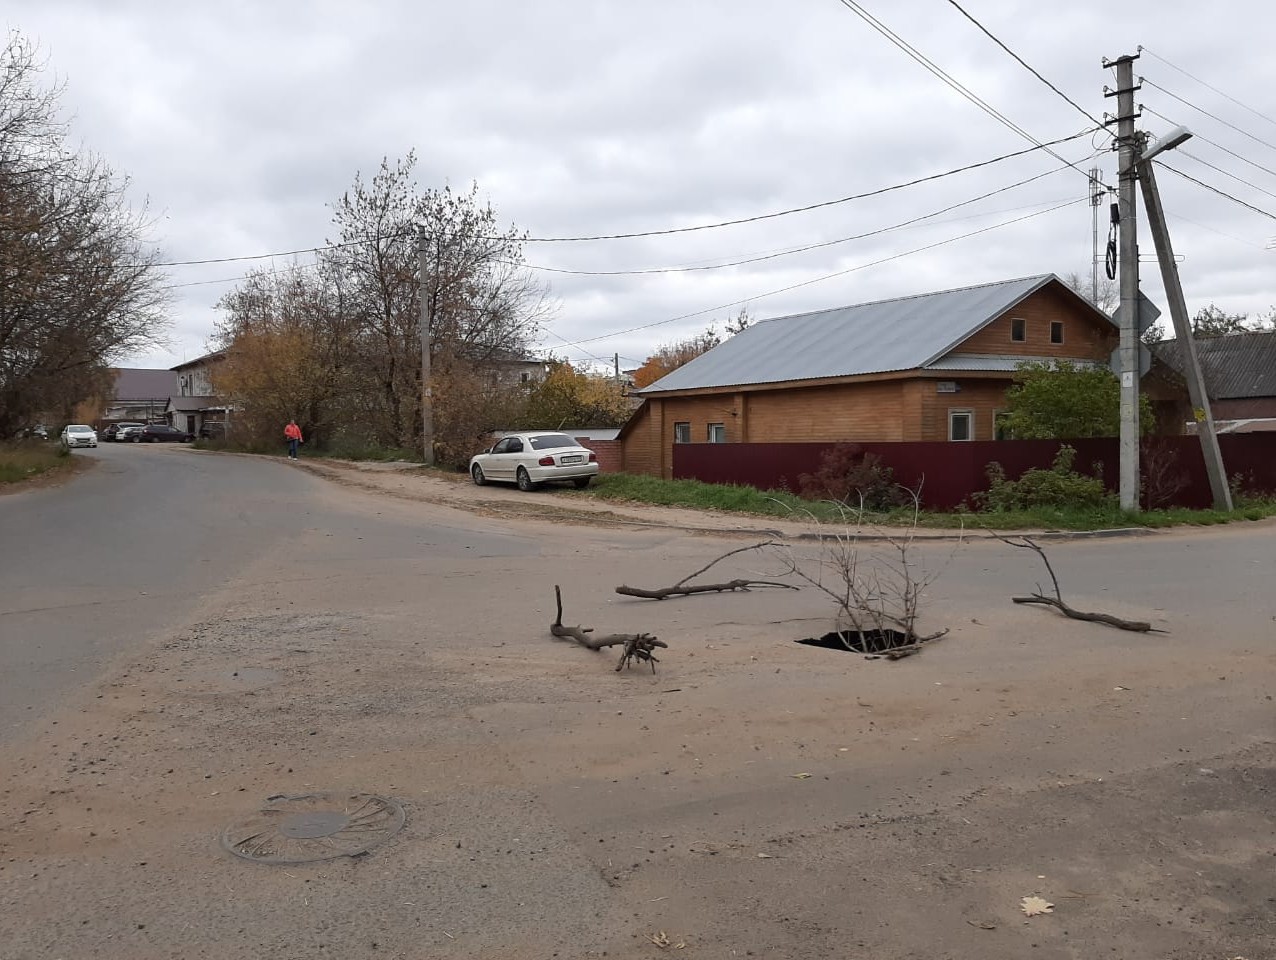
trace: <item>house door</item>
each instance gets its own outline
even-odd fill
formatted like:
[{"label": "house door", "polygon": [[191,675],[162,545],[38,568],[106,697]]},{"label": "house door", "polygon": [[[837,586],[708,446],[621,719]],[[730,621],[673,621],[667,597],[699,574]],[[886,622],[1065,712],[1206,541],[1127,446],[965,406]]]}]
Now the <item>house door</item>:
[{"label": "house door", "polygon": [[195,415],[186,415],[186,432],[189,434],[195,434]]}]

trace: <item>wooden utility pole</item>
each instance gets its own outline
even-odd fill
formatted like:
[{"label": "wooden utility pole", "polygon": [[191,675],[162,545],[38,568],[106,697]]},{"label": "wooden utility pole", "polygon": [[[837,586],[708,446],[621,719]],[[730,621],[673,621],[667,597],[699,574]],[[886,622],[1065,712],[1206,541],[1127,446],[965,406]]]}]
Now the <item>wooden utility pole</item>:
[{"label": "wooden utility pole", "polygon": [[1120,221],[1119,251],[1121,304],[1119,313],[1120,337],[1118,352],[1118,373],[1120,384],[1119,494],[1121,508],[1126,511],[1138,511],[1140,505],[1139,458],[1139,370],[1138,297],[1139,293],[1136,194],[1138,148],[1135,129],[1136,112],[1134,98],[1133,62],[1138,54],[1124,56],[1103,65],[1116,68],[1117,90],[1105,92],[1105,96],[1117,96],[1118,194]]},{"label": "wooden utility pole", "polygon": [[1229,511],[1234,507],[1217,437],[1209,399],[1188,314],[1151,159],[1144,159],[1138,165],[1138,173],[1150,228],[1155,242],[1162,278],[1179,347],[1190,399],[1197,418],[1199,435],[1215,508]]},{"label": "wooden utility pole", "polygon": [[434,466],[434,423],[431,379],[432,375],[431,362],[432,302],[429,280],[429,237],[423,228],[418,237],[419,275],[421,370],[421,398],[423,461],[428,466]]}]

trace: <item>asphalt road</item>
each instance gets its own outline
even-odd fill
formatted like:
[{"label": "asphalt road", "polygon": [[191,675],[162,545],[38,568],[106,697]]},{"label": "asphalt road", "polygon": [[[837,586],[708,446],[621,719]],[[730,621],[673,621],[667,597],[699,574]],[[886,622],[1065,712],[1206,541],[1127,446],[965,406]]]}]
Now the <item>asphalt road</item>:
[{"label": "asphalt road", "polygon": [[[144,648],[185,619],[264,554],[301,538],[318,494],[327,484],[281,459],[205,455],[181,445],[101,444],[97,449],[75,449],[73,456],[95,460],[95,466],[68,484],[0,498],[0,742],[21,732],[24,726],[60,705],[79,686],[94,679],[112,658]],[[491,540],[444,527],[442,536],[496,549]],[[331,528],[345,530],[350,523],[335,509]]]},{"label": "asphalt road", "polygon": [[[402,957],[872,957],[876,960],[1276,957],[1276,917],[1270,879],[1276,847],[1276,592],[1276,533],[1271,524],[1047,547],[1073,605],[1152,621],[1167,634],[1125,634],[1008,602],[1046,577],[1031,554],[996,543],[924,546],[915,555],[941,574],[925,594],[926,624],[952,631],[921,655],[894,664],[792,643],[829,629],[829,602],[818,590],[759,590],[654,603],[617,598],[614,585],[666,586],[743,542],[663,530],[501,520],[478,490],[468,512],[334,485],[285,462],[164,448],[98,448],[99,467],[58,488],[0,499],[0,529],[22,535],[0,575],[6,742],[0,745],[0,959]],[[364,857],[271,867],[233,858],[218,841],[274,795],[392,796],[408,813],[403,831]],[[548,637],[555,582],[565,591],[565,620],[610,632],[652,631],[671,643],[657,670],[614,671],[614,658]],[[778,577],[788,555],[743,553],[715,567],[713,575]],[[1019,899],[1035,894],[1055,905],[1052,913],[1026,918]],[[792,559],[812,570],[816,546],[794,543]],[[529,501],[552,508],[573,496],[544,492]]]}]

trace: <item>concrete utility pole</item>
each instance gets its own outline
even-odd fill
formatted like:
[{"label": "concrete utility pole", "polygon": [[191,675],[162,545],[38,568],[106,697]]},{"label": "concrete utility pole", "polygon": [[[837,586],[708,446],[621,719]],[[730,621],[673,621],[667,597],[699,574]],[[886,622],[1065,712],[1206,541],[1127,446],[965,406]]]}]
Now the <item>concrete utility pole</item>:
[{"label": "concrete utility pole", "polygon": [[[1143,156],[1138,164],[1138,172],[1150,228],[1155,242],[1163,282],[1177,339],[1184,363],[1189,396],[1198,420],[1198,430],[1215,508],[1229,511],[1234,507],[1217,437],[1209,399],[1187,311],[1182,288],[1150,156]],[[1180,142],[1191,134],[1182,129]],[[1177,144],[1170,143],[1165,148],[1169,148]]]},{"label": "concrete utility pole", "polygon": [[1133,63],[1138,54],[1123,56],[1114,61],[1105,61],[1104,67],[1116,67],[1117,90],[1105,92],[1105,96],[1117,96],[1118,147],[1118,199],[1120,218],[1119,254],[1121,307],[1119,312],[1120,328],[1119,357],[1120,403],[1119,495],[1121,509],[1136,512],[1140,506],[1139,486],[1139,411],[1138,264],[1136,190],[1138,147],[1134,124],[1137,117],[1134,100]]},{"label": "concrete utility pole", "polygon": [[434,424],[431,379],[432,375],[431,364],[432,301],[429,288],[429,238],[423,228],[418,238],[421,360],[421,396],[423,459],[427,466],[434,466]]}]

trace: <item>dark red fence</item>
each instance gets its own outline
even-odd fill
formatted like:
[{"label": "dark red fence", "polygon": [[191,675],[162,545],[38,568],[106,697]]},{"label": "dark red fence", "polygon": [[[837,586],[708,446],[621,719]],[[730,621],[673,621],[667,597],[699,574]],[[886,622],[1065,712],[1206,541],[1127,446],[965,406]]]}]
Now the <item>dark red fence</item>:
[{"label": "dark red fence", "polygon": [[[914,489],[920,482],[924,506],[947,510],[967,501],[971,494],[988,489],[987,466],[993,461],[1000,463],[1011,480],[1033,467],[1049,468],[1062,442],[1054,440],[1011,440],[1001,441],[863,443],[858,446],[881,457],[900,483]],[[673,449],[673,478],[800,492],[800,475],[818,471],[823,454],[835,445],[824,443],[765,443],[719,444],[676,444]],[[1153,486],[1167,491],[1181,485],[1172,498],[1175,505],[1206,508],[1212,501],[1198,437],[1157,437],[1144,441],[1142,457],[1145,476]],[[1276,492],[1276,432],[1222,435],[1219,440],[1228,477],[1242,475],[1246,490]],[[1115,490],[1119,481],[1118,440],[1111,438],[1066,441],[1077,451],[1073,469],[1092,475],[1099,468],[1109,488]]]}]

